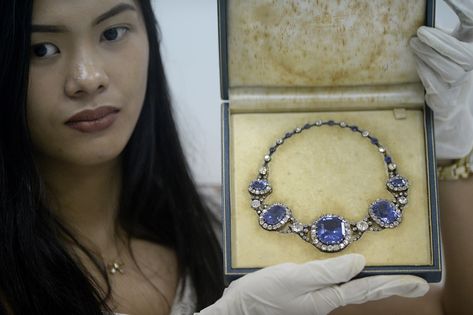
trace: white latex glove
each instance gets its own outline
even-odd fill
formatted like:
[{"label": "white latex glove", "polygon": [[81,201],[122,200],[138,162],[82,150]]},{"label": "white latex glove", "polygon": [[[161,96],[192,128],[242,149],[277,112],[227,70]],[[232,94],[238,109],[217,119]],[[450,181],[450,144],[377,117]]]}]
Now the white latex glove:
[{"label": "white latex glove", "polygon": [[357,304],[380,299],[394,295],[409,297],[418,297],[424,295],[430,287],[423,279],[413,276],[373,276],[349,281],[364,268],[365,260],[363,256],[358,254],[351,254],[329,259],[313,261],[303,264],[286,263],[265,268],[246,275],[239,279],[232,282],[223,295],[216,303],[204,309],[198,315],[295,315],[319,315],[326,314],[338,307],[348,304]]},{"label": "white latex glove", "polygon": [[426,102],[434,113],[434,117],[437,159],[457,159],[466,156],[471,150],[473,146],[473,18],[473,0],[444,0],[453,9],[460,19],[460,23],[453,32],[449,34],[438,29],[423,26],[418,29],[417,36],[411,39],[410,44],[416,56],[418,73],[426,90]]}]

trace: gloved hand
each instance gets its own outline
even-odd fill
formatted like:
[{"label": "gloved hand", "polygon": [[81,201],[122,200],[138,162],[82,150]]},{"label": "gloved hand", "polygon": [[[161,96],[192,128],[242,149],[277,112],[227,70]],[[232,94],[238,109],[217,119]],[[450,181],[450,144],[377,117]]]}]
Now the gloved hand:
[{"label": "gloved hand", "polygon": [[216,303],[204,309],[198,314],[203,315],[302,315],[319,315],[326,314],[338,307],[348,304],[357,304],[380,299],[394,295],[409,297],[418,297],[424,295],[430,287],[423,279],[412,276],[374,276],[348,281],[364,268],[365,260],[363,256],[358,254],[350,254],[329,259],[312,261],[302,264],[287,263],[268,267],[244,276],[232,282],[223,295]]},{"label": "gloved hand", "polygon": [[450,34],[438,29],[423,26],[418,29],[417,36],[411,39],[410,44],[416,56],[418,73],[426,90],[426,102],[434,113],[434,117],[437,159],[456,159],[466,156],[471,150],[473,146],[473,19],[473,0],[445,0],[448,5],[455,11],[461,21],[454,31]]}]

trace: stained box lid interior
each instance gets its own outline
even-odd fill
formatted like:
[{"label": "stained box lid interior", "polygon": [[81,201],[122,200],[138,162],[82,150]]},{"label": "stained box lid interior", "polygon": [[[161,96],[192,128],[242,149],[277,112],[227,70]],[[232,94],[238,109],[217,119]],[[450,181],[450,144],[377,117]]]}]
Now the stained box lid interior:
[{"label": "stained box lid interior", "polygon": [[364,87],[375,88],[378,94],[390,94],[407,89],[423,96],[423,89],[416,72],[414,57],[408,44],[409,39],[415,34],[418,27],[425,24],[427,8],[426,1],[392,0],[357,0],[305,1],[301,0],[285,1],[254,0],[250,1],[228,0],[221,2],[221,28],[225,42],[222,46],[222,98],[230,100],[268,94],[281,95],[316,95],[322,93],[327,94],[326,88],[343,91],[357,88],[358,93],[363,93]]}]

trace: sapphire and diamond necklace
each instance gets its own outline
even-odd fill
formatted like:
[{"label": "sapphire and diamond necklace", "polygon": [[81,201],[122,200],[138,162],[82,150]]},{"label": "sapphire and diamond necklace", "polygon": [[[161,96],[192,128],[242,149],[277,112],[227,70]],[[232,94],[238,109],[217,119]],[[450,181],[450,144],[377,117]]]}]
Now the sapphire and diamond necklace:
[{"label": "sapphire and diamond necklace", "polygon": [[[313,123],[308,123],[301,127],[288,132],[281,138],[277,139],[275,144],[269,148],[269,152],[264,157],[263,165],[260,169],[257,179],[251,182],[248,189],[251,196],[251,206],[258,214],[260,226],[266,230],[284,233],[295,233],[305,241],[310,243],[323,252],[336,252],[342,250],[358,239],[367,231],[380,231],[386,228],[395,228],[401,223],[403,210],[407,203],[409,183],[407,178],[400,176],[397,172],[397,166],[394,162],[384,146],[368,131],[342,121],[338,122],[333,120],[318,120]],[[295,218],[288,206],[281,203],[266,204],[265,199],[272,191],[272,187],[268,179],[269,173],[269,165],[275,152],[286,140],[314,126],[318,127],[327,126],[336,126],[359,133],[363,137],[367,138],[374,145],[383,156],[387,168],[388,178],[386,185],[387,190],[393,194],[393,200],[377,199],[368,206],[368,214],[358,222],[349,222],[344,218],[335,214],[325,214],[316,219],[310,224],[304,224]]]}]

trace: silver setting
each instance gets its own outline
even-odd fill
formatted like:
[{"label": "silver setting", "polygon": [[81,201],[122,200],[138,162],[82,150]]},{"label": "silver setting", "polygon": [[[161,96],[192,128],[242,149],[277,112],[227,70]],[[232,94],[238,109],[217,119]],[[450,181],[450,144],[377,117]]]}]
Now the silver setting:
[{"label": "silver setting", "polygon": [[405,205],[408,203],[408,199],[404,196],[402,196],[400,197],[396,200],[400,203],[398,204]]},{"label": "silver setting", "polygon": [[[400,175],[396,175],[392,177],[388,179],[388,180],[386,183],[387,187],[391,190],[397,192],[404,191],[408,190],[409,186],[409,182],[408,179]],[[390,181],[394,179],[397,179],[404,180],[406,184],[404,186],[398,187],[393,186]]]},{"label": "silver setting", "polygon": [[[263,210],[259,216],[259,220],[260,226],[269,231],[272,231],[277,230],[284,226],[289,220],[292,216],[290,209],[285,205],[280,203],[275,203],[268,206]],[[264,220],[264,216],[268,211],[271,207],[276,206],[274,205],[278,205],[284,207],[286,211],[286,213],[283,219],[278,223],[274,225],[267,224]]]},{"label": "silver setting", "polygon": [[262,167],[261,169],[260,167],[259,174],[264,175],[266,175],[268,170],[266,167]]},{"label": "silver setting", "polygon": [[255,200],[252,200],[251,205],[252,208],[256,209],[260,207],[261,205],[261,201],[257,199],[253,199]]},{"label": "silver setting", "polygon": [[379,152],[384,153],[386,152],[386,149],[384,147],[380,147],[378,148]]},{"label": "silver setting", "polygon": [[340,127],[345,128],[347,126],[346,122],[342,121],[339,123]]},{"label": "silver setting", "polygon": [[299,233],[304,231],[304,225],[301,223],[297,221],[293,222],[291,226],[291,230],[295,233]]},{"label": "silver setting", "polygon": [[316,126],[321,126],[323,122],[321,121],[323,120],[317,120],[315,123]]},{"label": "silver setting", "polygon": [[265,155],[264,159],[266,162],[270,162],[271,160],[271,156],[267,155]]},{"label": "silver setting", "polygon": [[296,132],[294,133],[299,133],[303,130],[302,129],[298,127],[297,128],[296,127],[294,131]]},{"label": "silver setting", "polygon": [[[311,224],[310,237],[314,246],[320,250],[326,252],[336,252],[341,250],[347,246],[352,242],[352,233],[350,223],[340,216],[333,214],[326,214],[321,216]],[[341,220],[343,224],[345,234],[345,238],[340,243],[336,244],[324,244],[317,236],[317,223],[322,219],[327,217],[335,217]]]},{"label": "silver setting", "polygon": [[277,139],[276,142],[279,146],[280,145],[283,143],[283,139]]},{"label": "silver setting", "polygon": [[[402,212],[401,212],[396,204],[388,200],[384,199],[377,199],[369,205],[369,214],[372,220],[373,219],[380,227],[385,228],[394,228],[398,226],[401,223],[402,219]],[[379,201],[385,201],[389,202],[392,206],[394,206],[396,210],[395,210],[398,216],[397,220],[389,224],[388,224],[381,220],[380,219],[377,215],[373,213],[373,211],[372,207]],[[370,230],[374,230],[374,228],[370,228]]]},{"label": "silver setting", "polygon": [[252,186],[252,185],[254,181],[252,181],[249,186],[248,188],[249,192],[255,195],[265,195],[271,192],[272,190],[271,186],[270,185],[268,181],[267,184],[264,190],[254,189]]},{"label": "silver setting", "polygon": [[392,171],[394,171],[397,167],[397,165],[393,163],[389,163],[388,165],[388,169]]},{"label": "silver setting", "polygon": [[360,221],[356,223],[356,227],[358,231],[364,232],[369,229],[369,223],[363,220],[361,221]]},{"label": "silver setting", "polygon": [[369,135],[369,131],[366,130],[362,132],[362,136],[365,137],[367,137]]}]

